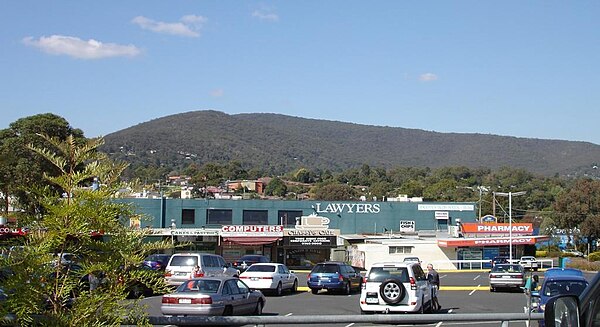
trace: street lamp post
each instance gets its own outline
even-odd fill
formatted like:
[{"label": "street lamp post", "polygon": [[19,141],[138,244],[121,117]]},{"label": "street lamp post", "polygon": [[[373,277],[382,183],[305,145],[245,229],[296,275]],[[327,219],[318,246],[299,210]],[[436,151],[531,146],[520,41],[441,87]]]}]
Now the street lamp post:
[{"label": "street lamp post", "polygon": [[522,191],[518,192],[511,192],[505,193],[501,192],[497,192],[493,193],[496,195],[503,196],[508,196],[509,202],[509,262],[512,263],[512,257],[513,259],[512,252],[512,200],[512,196],[517,196],[526,194],[526,191]]}]

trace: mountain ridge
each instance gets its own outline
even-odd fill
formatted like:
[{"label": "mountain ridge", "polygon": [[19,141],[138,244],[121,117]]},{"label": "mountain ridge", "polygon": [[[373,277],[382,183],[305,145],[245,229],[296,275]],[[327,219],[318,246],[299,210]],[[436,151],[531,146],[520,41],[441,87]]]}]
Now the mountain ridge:
[{"label": "mountain ridge", "polygon": [[171,115],[155,119],[106,135],[103,150],[117,157],[135,163],[147,161],[179,168],[190,160],[198,163],[238,161],[245,165],[256,167],[275,173],[283,173],[299,168],[341,170],[368,164],[372,166],[388,168],[406,166],[437,168],[451,166],[482,167],[495,169],[506,166],[523,169],[543,175],[559,174],[564,175],[583,174],[598,162],[600,157],[600,145],[581,141],[553,140],[473,133],[444,133],[398,127],[376,126],[353,123],[297,117],[272,113],[260,113],[228,114],[212,110],[202,110]]}]

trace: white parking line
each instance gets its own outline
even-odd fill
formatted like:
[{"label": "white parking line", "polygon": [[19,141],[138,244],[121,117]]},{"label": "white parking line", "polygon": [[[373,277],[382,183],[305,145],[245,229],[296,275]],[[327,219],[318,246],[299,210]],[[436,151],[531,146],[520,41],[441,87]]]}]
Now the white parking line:
[{"label": "white parking line", "polygon": [[351,323],[347,325],[344,327],[349,327],[354,325],[356,323]]},{"label": "white parking line", "polygon": [[477,275],[473,280],[477,280],[481,275]]},{"label": "white parking line", "polygon": [[443,278],[447,276],[448,275],[441,275],[440,278]]},{"label": "white parking line", "polygon": [[444,323],[440,321],[436,326],[437,327],[441,326],[441,325]]},{"label": "white parking line", "polygon": [[293,315],[293,313],[289,313],[284,316],[289,316]]},{"label": "white parking line", "polygon": [[[469,297],[470,296],[478,289],[474,289],[469,293]],[[482,285],[480,284],[476,287],[480,287]]]}]

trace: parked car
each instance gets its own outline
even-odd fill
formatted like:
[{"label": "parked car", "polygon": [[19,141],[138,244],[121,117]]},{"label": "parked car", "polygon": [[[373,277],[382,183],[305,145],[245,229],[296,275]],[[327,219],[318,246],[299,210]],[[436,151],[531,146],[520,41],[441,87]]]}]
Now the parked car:
[{"label": "parked car", "polygon": [[144,262],[143,260],[143,265],[153,270],[165,271],[163,270],[165,270],[171,256],[170,254],[152,254],[145,258]]},{"label": "parked car", "polygon": [[176,289],[174,293],[162,295],[161,311],[163,315],[170,316],[209,315],[225,316],[250,314],[255,315],[261,315],[266,301],[266,299],[260,290],[251,290],[243,281],[233,277],[206,277],[202,278],[195,278],[183,283]]},{"label": "parked car", "polygon": [[256,263],[266,263],[270,262],[269,258],[263,255],[245,255],[240,258],[236,260],[232,263],[232,267],[237,269],[241,272],[245,271],[248,267]]},{"label": "parked car", "polygon": [[584,257],[584,253],[575,249],[565,249],[561,251],[564,254],[571,256],[580,257]]},{"label": "parked car", "polygon": [[271,291],[280,296],[284,290],[288,289],[292,292],[296,292],[298,285],[298,277],[283,264],[277,263],[256,263],[247,268],[239,277],[241,279],[252,289],[259,289],[263,291]]},{"label": "parked car", "polygon": [[545,309],[543,322],[547,327],[564,326],[596,326],[600,325],[600,305],[597,304],[600,297],[600,273],[597,273],[590,284],[579,296],[571,295],[559,295],[549,299]]},{"label": "parked car", "polygon": [[504,256],[497,256],[499,257],[495,257],[491,260],[491,264],[492,268],[497,264],[508,264],[509,262],[509,258]]},{"label": "parked car", "polygon": [[499,288],[515,288],[519,289],[525,286],[525,274],[523,266],[519,264],[496,264],[491,270],[489,275],[490,291],[495,292]]},{"label": "parked car", "polygon": [[539,263],[535,257],[531,256],[522,256],[520,260],[519,259],[519,264],[523,266],[524,269],[538,271],[539,265]]},{"label": "parked car", "polygon": [[314,266],[307,278],[307,285],[311,290],[313,294],[317,294],[319,290],[324,289],[329,291],[333,290],[337,290],[341,291],[345,294],[350,294],[353,289],[360,290],[362,285],[362,277],[353,267],[346,263],[342,262],[323,262]]},{"label": "parked car", "polygon": [[377,263],[373,264],[367,273],[361,293],[360,298],[360,304],[361,314],[366,314],[380,312],[418,312],[422,313],[432,311],[432,299],[433,285],[428,282],[426,274],[418,263],[394,262],[388,263]]},{"label": "parked car", "polygon": [[[165,270],[165,280],[168,285],[174,286],[178,286],[182,283],[192,278],[222,276],[233,276],[238,277],[239,273],[237,269],[232,268],[227,264],[222,256],[214,254],[200,253],[177,253],[172,255]],[[195,266],[199,266],[199,270],[195,272],[194,271]]]},{"label": "parked car", "polygon": [[547,304],[550,298],[560,295],[572,295],[579,296],[584,290],[588,286],[588,282],[580,270],[572,268],[564,269],[559,268],[557,269],[550,269],[544,275],[543,281],[541,286],[537,292],[532,292],[532,312],[544,312]]}]

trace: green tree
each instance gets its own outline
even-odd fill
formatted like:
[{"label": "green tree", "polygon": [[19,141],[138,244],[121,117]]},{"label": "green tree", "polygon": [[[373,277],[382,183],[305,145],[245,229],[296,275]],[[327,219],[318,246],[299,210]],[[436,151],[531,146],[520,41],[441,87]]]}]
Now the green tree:
[{"label": "green tree", "polygon": [[340,201],[347,200],[356,199],[356,190],[350,186],[346,184],[327,184],[316,188],[315,193],[315,199],[319,200]]},{"label": "green tree", "polygon": [[576,228],[581,228],[583,223],[588,220],[585,224],[587,235],[584,235],[594,240],[597,235],[597,231],[595,227],[597,220],[596,216],[600,215],[600,181],[588,179],[583,179],[577,181],[573,186],[558,196],[554,204],[554,220],[558,228],[569,230],[573,230]]},{"label": "green tree", "polygon": [[7,197],[12,196],[16,197],[20,209],[24,210],[29,214],[39,213],[40,207],[35,193],[31,192],[31,186],[43,187],[46,183],[43,177],[46,173],[51,176],[58,174],[58,170],[37,154],[28,150],[26,145],[31,144],[40,147],[49,146],[48,142],[37,136],[42,134],[51,136],[64,141],[68,135],[72,135],[77,142],[82,142],[84,139],[82,130],[71,127],[65,119],[54,114],[46,113],[22,118],[10,124],[8,128],[0,131],[0,189],[6,198],[3,204],[3,211],[7,211]]},{"label": "green tree", "polygon": [[279,178],[273,178],[265,188],[265,194],[271,196],[278,196],[283,197],[286,195],[287,191],[287,187],[283,181]]},{"label": "green tree", "polygon": [[[146,243],[142,241],[148,231],[126,227],[131,220],[138,219],[129,206],[112,200],[119,186],[119,176],[127,165],[109,160],[96,149],[103,143],[102,139],[92,139],[80,144],[74,136],[68,136],[65,141],[55,138],[43,137],[48,147],[41,148],[31,144],[30,149],[50,163],[59,173],[55,175],[43,174],[47,181],[56,188],[45,187],[40,203],[44,209],[41,216],[27,216],[22,223],[32,229],[26,237],[26,245],[19,254],[0,259],[13,273],[11,277],[0,282],[0,287],[11,291],[8,299],[0,308],[0,317],[10,313],[15,313],[19,325],[76,326],[119,326],[125,317],[137,324],[147,324],[144,312],[137,302],[123,307],[123,301],[128,293],[128,286],[139,281],[157,291],[166,291],[163,278],[158,274],[138,268],[146,255],[153,251],[170,247],[169,242]],[[81,258],[80,266],[66,265],[53,254],[73,253]],[[90,274],[101,277],[98,289],[91,290],[88,284]],[[101,187],[95,191],[89,186],[94,178],[100,179]],[[43,320],[35,321],[33,316],[41,316]],[[98,234],[104,235],[101,239]]]}]

